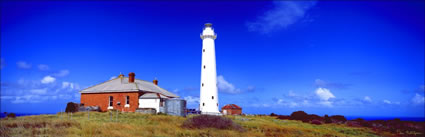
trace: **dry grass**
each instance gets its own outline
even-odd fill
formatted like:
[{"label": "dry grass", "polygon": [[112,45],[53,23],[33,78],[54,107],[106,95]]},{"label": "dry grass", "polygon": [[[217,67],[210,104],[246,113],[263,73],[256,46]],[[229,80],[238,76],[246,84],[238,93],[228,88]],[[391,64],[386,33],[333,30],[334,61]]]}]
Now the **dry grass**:
[{"label": "dry grass", "polygon": [[[61,119],[60,115],[45,115],[20,117],[13,119],[1,119],[0,134],[2,136],[85,136],[89,137],[96,136],[145,136],[149,137],[160,136],[177,136],[181,137],[204,136],[217,136],[224,137],[247,136],[272,136],[276,137],[283,136],[287,137],[294,136],[337,136],[341,137],[348,136],[393,136],[389,133],[378,133],[366,128],[356,128],[333,124],[316,125],[289,120],[280,120],[273,117],[265,116],[226,116],[243,127],[247,131],[241,132],[236,130],[208,128],[200,129],[191,129],[183,128],[182,125],[187,118],[174,116],[160,115],[149,115],[134,113],[123,113],[119,115],[118,122],[115,122],[115,116],[113,121],[111,121],[109,113],[90,112],[90,119],[88,119],[87,113],[74,113],[71,121],[65,114]],[[189,116],[189,118],[194,116]]]}]

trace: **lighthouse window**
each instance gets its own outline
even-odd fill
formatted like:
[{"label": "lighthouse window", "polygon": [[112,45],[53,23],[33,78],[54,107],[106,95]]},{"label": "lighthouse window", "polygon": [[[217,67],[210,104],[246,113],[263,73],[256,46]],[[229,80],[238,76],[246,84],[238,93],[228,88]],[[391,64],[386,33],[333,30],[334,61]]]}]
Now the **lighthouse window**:
[{"label": "lighthouse window", "polygon": [[203,52],[205,52],[205,49],[203,49]]},{"label": "lighthouse window", "polygon": [[203,106],[205,106],[205,103],[203,103]]},{"label": "lighthouse window", "polygon": [[205,69],[206,67],[204,64],[203,68]]},{"label": "lighthouse window", "polygon": [[202,88],[204,85],[204,83],[202,83]]},{"label": "lighthouse window", "polygon": [[212,96],[212,99],[214,99],[214,96]]},{"label": "lighthouse window", "polygon": [[218,102],[217,105],[218,107]]}]

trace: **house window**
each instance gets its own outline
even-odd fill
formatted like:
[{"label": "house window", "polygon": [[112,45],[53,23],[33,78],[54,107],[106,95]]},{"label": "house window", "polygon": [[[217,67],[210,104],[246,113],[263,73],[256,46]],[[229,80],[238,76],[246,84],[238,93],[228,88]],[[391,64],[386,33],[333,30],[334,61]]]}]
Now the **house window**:
[{"label": "house window", "polygon": [[203,52],[205,52],[205,49],[203,49]]},{"label": "house window", "polygon": [[126,96],[126,104],[129,104],[130,100],[130,97],[128,96]]},{"label": "house window", "polygon": [[112,107],[113,105],[113,96],[109,96],[109,106]]},{"label": "house window", "polygon": [[203,106],[205,106],[205,103],[203,103]]},{"label": "house window", "polygon": [[204,83],[202,83],[202,88],[204,85]]},{"label": "house window", "polygon": [[214,99],[214,96],[212,96],[212,99]]}]

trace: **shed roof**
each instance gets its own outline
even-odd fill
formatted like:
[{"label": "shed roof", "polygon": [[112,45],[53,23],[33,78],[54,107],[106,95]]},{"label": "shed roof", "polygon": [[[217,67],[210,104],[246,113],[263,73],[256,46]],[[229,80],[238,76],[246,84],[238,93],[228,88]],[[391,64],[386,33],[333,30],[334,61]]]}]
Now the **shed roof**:
[{"label": "shed roof", "polygon": [[242,108],[234,104],[228,104],[224,106],[223,105],[222,109],[242,109]]},{"label": "shed roof", "polygon": [[144,94],[138,98],[141,99],[154,99],[165,98],[169,98],[163,95],[158,93],[146,93]]},{"label": "shed roof", "polygon": [[121,92],[147,92],[158,93],[167,97],[180,97],[166,90],[159,87],[159,86],[147,81],[136,79],[135,79],[134,83],[129,83],[128,81],[128,77],[121,77],[123,78],[118,77],[118,78],[113,79],[93,86],[82,90],[79,92],[84,93],[100,93]]}]

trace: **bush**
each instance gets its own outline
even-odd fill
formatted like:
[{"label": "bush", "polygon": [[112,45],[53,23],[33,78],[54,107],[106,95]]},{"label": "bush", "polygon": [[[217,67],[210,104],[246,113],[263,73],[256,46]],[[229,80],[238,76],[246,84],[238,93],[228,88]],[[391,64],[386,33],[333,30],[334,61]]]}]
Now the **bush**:
[{"label": "bush", "polygon": [[8,116],[6,117],[11,118],[16,118],[16,114],[14,113],[10,113],[6,115]]},{"label": "bush", "polygon": [[207,128],[226,129],[234,129],[242,132],[244,130],[239,124],[235,123],[230,119],[225,117],[220,116],[206,115],[200,115],[187,119],[182,125],[182,127],[186,128],[197,129]]},{"label": "bush", "polygon": [[330,117],[333,122],[336,123],[345,123],[347,121],[345,117],[341,115],[335,115]]},{"label": "bush", "polygon": [[312,120],[311,124],[320,125],[323,123],[319,120]]},{"label": "bush", "polygon": [[363,127],[359,124],[361,123],[357,121],[352,120],[354,121],[347,121],[346,124],[347,126],[354,127]]},{"label": "bush", "polygon": [[294,112],[290,115],[291,119],[296,120],[300,120],[304,122],[308,122],[308,114],[303,111],[298,111]]},{"label": "bush", "polygon": [[276,118],[281,119],[291,119],[290,116],[284,115],[280,115]]},{"label": "bush", "polygon": [[271,113],[270,116],[279,116],[277,114],[273,113]]},{"label": "bush", "polygon": [[325,123],[330,124],[328,123],[332,123],[332,122],[331,118],[327,115],[325,115],[324,118]]},{"label": "bush", "polygon": [[310,121],[316,120],[321,121],[323,121],[323,118],[319,116],[314,114],[310,114],[310,116],[309,114],[307,120]]},{"label": "bush", "polygon": [[369,122],[361,118],[357,118],[351,121],[355,121],[359,124],[364,127],[372,127],[372,124]]},{"label": "bush", "polygon": [[79,108],[79,104],[78,103],[68,102],[67,105],[66,110],[64,110],[68,113],[69,112],[78,112]]}]

